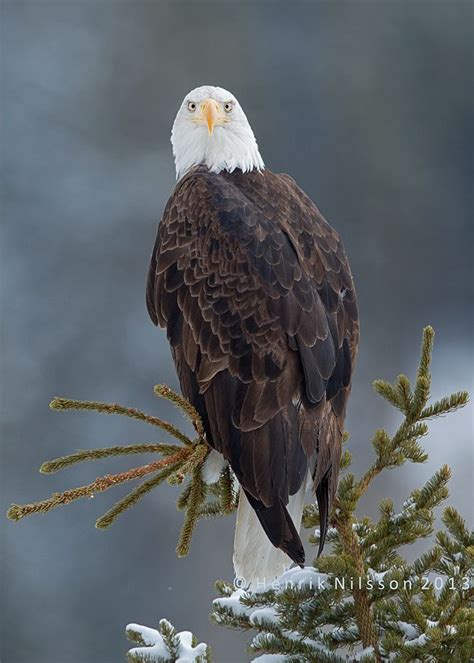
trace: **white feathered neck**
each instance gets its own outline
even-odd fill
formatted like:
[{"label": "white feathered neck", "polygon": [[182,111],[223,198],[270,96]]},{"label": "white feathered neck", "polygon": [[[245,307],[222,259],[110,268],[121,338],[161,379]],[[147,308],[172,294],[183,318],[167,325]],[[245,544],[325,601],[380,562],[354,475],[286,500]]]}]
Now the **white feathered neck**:
[{"label": "white feathered neck", "polygon": [[[175,161],[177,179],[181,178],[189,169],[197,165],[204,164],[211,172],[232,171],[239,169],[245,172],[264,169],[264,163],[259,151],[256,139],[244,112],[234,95],[222,88],[211,86],[202,86],[190,92],[183,101],[173,125],[171,139]],[[205,126],[195,123],[188,107],[190,103],[199,104],[207,99],[213,99],[220,104],[232,102],[232,110],[224,125],[216,126],[211,136]]]}]

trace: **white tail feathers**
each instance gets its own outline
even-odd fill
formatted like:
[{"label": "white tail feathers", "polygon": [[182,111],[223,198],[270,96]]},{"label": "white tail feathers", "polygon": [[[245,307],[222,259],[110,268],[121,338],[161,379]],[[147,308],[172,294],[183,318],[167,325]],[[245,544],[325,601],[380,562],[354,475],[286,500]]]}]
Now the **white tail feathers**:
[{"label": "white tail feathers", "polygon": [[[249,585],[252,589],[260,588],[271,583],[292,565],[292,560],[284,553],[272,545],[265,533],[254,511],[241,488],[240,492],[234,541],[234,550],[233,559],[235,576],[239,579],[240,586]],[[304,481],[299,491],[294,495],[290,497],[287,509],[298,532],[300,531],[306,488],[306,481]]]}]

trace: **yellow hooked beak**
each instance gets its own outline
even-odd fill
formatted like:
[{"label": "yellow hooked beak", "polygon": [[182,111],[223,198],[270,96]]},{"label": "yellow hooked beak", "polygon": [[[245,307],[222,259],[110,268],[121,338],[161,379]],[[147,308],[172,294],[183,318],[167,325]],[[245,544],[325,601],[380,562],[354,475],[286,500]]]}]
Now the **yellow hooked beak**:
[{"label": "yellow hooked beak", "polygon": [[215,125],[216,126],[223,124],[222,110],[218,102],[213,99],[209,98],[201,103],[200,111],[202,120],[204,121],[207,126],[210,137],[213,133]]}]

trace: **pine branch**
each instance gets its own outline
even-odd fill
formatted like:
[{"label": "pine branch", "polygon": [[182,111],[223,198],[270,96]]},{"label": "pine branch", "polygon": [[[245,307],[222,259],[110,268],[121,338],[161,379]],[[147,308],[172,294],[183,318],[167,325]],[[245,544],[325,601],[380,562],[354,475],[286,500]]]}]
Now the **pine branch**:
[{"label": "pine branch", "polygon": [[[130,493],[118,502],[102,516],[96,522],[96,527],[100,529],[105,529],[111,525],[117,518],[121,514],[126,510],[135,505],[142,497],[164,481],[170,474],[176,470],[178,463],[170,463],[168,467],[159,472],[153,477],[141,484]],[[170,461],[170,459],[165,460]]]},{"label": "pine branch", "polygon": [[168,400],[183,411],[183,412],[189,419],[193,425],[198,435],[201,439],[205,439],[205,434],[202,421],[196,409],[190,404],[188,400],[172,390],[166,385],[157,385],[153,388],[155,394]]},{"label": "pine branch", "polygon": [[234,481],[232,471],[228,465],[223,472],[220,480],[217,485],[217,491],[220,501],[220,507],[223,513],[231,514],[235,511],[238,505],[238,492],[235,491],[234,486]]},{"label": "pine branch", "polygon": [[44,474],[51,474],[77,463],[89,460],[96,460],[109,457],[114,457],[122,455],[149,453],[160,453],[164,455],[169,455],[180,451],[181,447],[177,445],[157,444],[148,443],[144,444],[130,445],[79,451],[70,455],[62,457],[43,463],[39,471]]},{"label": "pine branch", "polygon": [[178,509],[187,511],[178,545],[179,557],[188,553],[195,524],[203,514],[215,517],[230,514],[237,506],[232,486],[233,478],[228,468],[213,489],[220,497],[217,509],[205,502],[209,491],[202,481],[201,470],[210,450],[206,440],[202,422],[195,408],[182,397],[164,385],[157,385],[154,392],[179,408],[192,423],[197,436],[193,441],[175,426],[153,415],[146,414],[134,408],[93,401],[81,401],[56,397],[49,406],[55,410],[90,410],[105,414],[117,414],[138,420],[165,431],[182,444],[150,443],[124,445],[80,451],[44,463],[39,470],[45,474],[51,474],[81,462],[119,456],[125,456],[146,453],[161,454],[161,459],[117,474],[101,476],[89,484],[54,494],[48,499],[28,504],[13,504],[7,512],[7,518],[17,521],[32,514],[44,513],[82,498],[90,498],[99,493],[126,482],[153,475],[112,506],[95,524],[98,529],[108,528],[124,511],[132,507],[144,496],[166,480],[171,485],[181,485],[188,476],[190,480],[177,500]]},{"label": "pine branch", "polygon": [[204,501],[206,494],[205,486],[201,476],[200,469],[198,468],[194,470],[191,487],[188,500],[185,518],[176,550],[178,557],[185,557],[189,552],[192,535],[194,528],[199,516],[199,510]]},{"label": "pine branch", "polygon": [[472,533],[468,531],[465,521],[455,509],[451,507],[447,507],[443,513],[442,520],[449,532],[459,544],[469,550],[470,547],[474,546],[474,537]]},{"label": "pine branch", "polygon": [[[117,474],[99,477],[93,482],[85,486],[80,487],[67,490],[62,493],[54,493],[51,498],[43,501],[22,505],[12,505],[7,513],[7,517],[12,520],[18,521],[27,516],[36,513],[44,513],[81,498],[92,498],[97,493],[106,491],[110,488],[135,479],[140,478],[148,474],[164,468],[168,465],[174,467],[179,460],[177,453],[176,455],[171,457]],[[102,527],[105,525],[100,525],[98,520],[97,526]]]},{"label": "pine branch", "polygon": [[50,408],[57,411],[78,410],[89,410],[96,411],[103,414],[115,414],[138,420],[143,422],[160,428],[187,445],[191,445],[192,441],[175,426],[154,416],[146,414],[137,409],[123,406],[116,403],[112,404],[94,401],[85,401],[55,397],[50,404]]},{"label": "pine branch", "polygon": [[393,405],[405,413],[405,417],[395,434],[391,438],[386,431],[382,430],[377,431],[372,441],[377,457],[375,461],[359,481],[353,490],[354,498],[358,500],[366,491],[375,477],[385,469],[402,465],[407,460],[414,462],[426,462],[427,455],[419,445],[417,441],[428,433],[428,427],[421,419],[433,418],[447,412],[452,412],[466,405],[468,401],[468,394],[464,391],[456,393],[426,408],[431,382],[431,377],[429,370],[434,339],[434,330],[430,327],[426,327],[423,332],[421,350],[416,382],[413,394],[408,378],[401,374],[393,386],[383,380],[375,380],[374,385],[375,390]]}]

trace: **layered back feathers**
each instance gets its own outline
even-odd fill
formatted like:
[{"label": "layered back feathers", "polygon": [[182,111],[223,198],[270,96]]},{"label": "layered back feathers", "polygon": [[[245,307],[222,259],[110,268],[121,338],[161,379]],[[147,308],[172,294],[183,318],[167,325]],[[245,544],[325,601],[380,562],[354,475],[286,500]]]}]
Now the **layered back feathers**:
[{"label": "layered back feathers", "polygon": [[195,405],[203,419],[209,443],[222,454],[230,464],[269,541],[300,565],[305,561],[297,524],[289,516],[286,507],[291,496],[300,492],[309,470],[321,510],[323,541],[328,514],[336,490],[346,405],[358,340],[357,308],[352,276],[340,238],[309,199],[288,176],[265,171],[211,173],[208,168],[199,165],[182,178],[169,201],[159,227],[148,278],[147,303],[152,321],[166,328],[184,395]]}]

